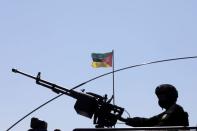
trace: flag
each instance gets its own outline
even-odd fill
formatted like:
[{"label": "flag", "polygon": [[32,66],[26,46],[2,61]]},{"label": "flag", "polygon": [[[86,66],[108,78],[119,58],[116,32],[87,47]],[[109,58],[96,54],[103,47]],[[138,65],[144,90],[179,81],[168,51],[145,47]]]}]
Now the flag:
[{"label": "flag", "polygon": [[96,68],[103,67],[112,67],[112,61],[113,53],[111,52],[107,52],[109,53],[93,53],[91,54],[93,62],[92,63],[92,67]]}]

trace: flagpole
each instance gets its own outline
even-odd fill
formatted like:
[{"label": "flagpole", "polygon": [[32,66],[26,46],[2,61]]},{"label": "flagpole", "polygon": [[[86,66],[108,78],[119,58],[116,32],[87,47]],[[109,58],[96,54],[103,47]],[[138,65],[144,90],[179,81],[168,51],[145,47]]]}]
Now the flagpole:
[{"label": "flagpole", "polygon": [[115,88],[114,75],[115,74],[114,71],[114,50],[112,50],[112,70],[113,74],[112,72],[113,76],[113,103],[115,106]]}]

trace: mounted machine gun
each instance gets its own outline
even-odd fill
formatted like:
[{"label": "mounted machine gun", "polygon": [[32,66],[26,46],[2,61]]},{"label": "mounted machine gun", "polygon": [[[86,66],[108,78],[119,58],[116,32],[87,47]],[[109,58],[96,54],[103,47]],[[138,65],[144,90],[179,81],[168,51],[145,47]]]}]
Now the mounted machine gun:
[{"label": "mounted machine gun", "polygon": [[98,128],[111,127],[115,125],[118,119],[121,119],[121,115],[123,114],[124,110],[124,108],[111,104],[110,103],[113,97],[112,97],[109,99],[108,99],[106,94],[104,97],[94,93],[89,92],[83,93],[85,92],[78,92],[72,89],[70,90],[55,84],[41,79],[41,75],[40,71],[36,77],[35,77],[17,70],[16,69],[12,69],[12,70],[14,73],[18,73],[33,79],[35,79],[37,84],[45,87],[52,90],[54,92],[58,94],[61,93],[71,97],[77,100],[74,106],[74,108],[78,114],[89,118],[91,119],[93,116],[93,124],[95,124],[95,127]]}]

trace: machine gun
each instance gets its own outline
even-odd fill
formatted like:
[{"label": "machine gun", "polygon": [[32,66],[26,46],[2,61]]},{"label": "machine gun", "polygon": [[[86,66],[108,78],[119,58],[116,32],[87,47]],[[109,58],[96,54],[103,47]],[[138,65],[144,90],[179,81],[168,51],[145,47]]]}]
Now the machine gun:
[{"label": "machine gun", "polygon": [[89,92],[83,93],[85,92],[78,92],[72,89],[70,89],[70,90],[55,84],[41,79],[41,73],[39,72],[36,77],[30,75],[22,72],[15,69],[11,69],[14,73],[18,73],[33,79],[35,79],[37,84],[45,87],[52,90],[53,91],[58,94],[61,93],[76,99],[76,104],[75,102],[74,108],[78,114],[89,118],[91,119],[93,116],[93,125],[94,123],[96,128],[100,128],[111,127],[115,125],[117,121],[122,119],[121,116],[123,114],[124,110],[124,108],[111,104],[110,103],[113,97],[112,96],[109,100],[107,97],[107,95],[103,96],[101,96],[97,94]]}]

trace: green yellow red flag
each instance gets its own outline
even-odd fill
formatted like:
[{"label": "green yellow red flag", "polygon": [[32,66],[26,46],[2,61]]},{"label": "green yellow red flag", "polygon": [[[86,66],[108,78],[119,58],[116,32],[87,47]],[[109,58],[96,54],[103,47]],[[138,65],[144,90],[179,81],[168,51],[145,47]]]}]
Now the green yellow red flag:
[{"label": "green yellow red flag", "polygon": [[92,63],[92,67],[96,68],[103,67],[112,67],[112,61],[113,53],[112,52],[109,52],[105,53],[93,53],[91,54],[93,62]]}]

